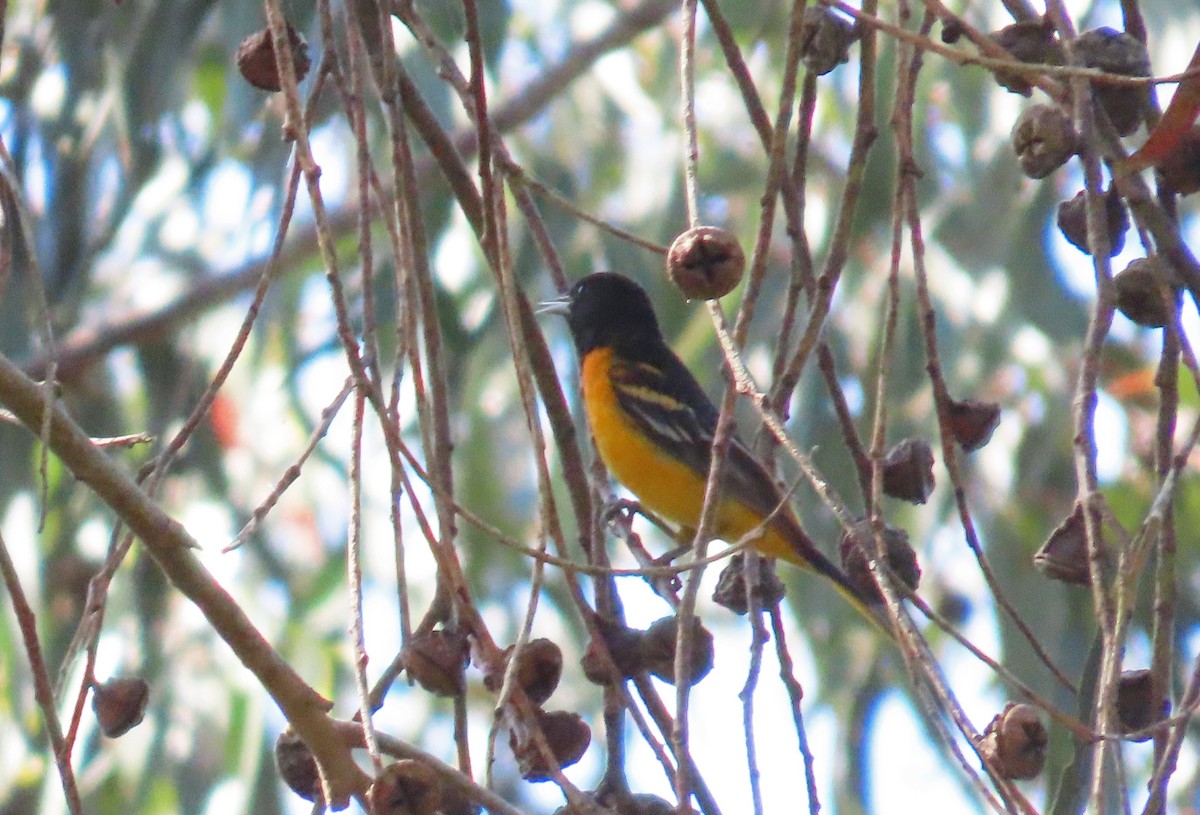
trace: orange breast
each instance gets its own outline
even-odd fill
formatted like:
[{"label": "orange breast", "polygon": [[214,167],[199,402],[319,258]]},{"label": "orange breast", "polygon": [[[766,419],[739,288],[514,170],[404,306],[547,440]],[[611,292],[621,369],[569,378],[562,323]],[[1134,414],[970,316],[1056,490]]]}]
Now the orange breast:
[{"label": "orange breast", "polygon": [[[588,353],[582,363],[581,377],[588,420],[597,449],[607,468],[618,481],[634,494],[645,508],[664,519],[684,527],[694,528],[699,523],[707,473],[698,473],[650,444],[618,403],[608,372],[613,351],[601,347]],[[760,525],[761,516],[741,502],[724,497],[719,511],[715,531],[716,537],[732,542]],[[765,555],[808,565],[773,525],[755,547]]]}]

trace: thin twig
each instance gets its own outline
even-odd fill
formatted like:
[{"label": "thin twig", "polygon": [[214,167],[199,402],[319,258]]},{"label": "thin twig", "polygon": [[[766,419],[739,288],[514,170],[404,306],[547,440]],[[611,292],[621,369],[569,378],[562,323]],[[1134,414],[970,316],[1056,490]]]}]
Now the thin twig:
[{"label": "thin twig", "polygon": [[681,126],[683,133],[684,154],[683,158],[684,180],[684,195],[689,229],[699,225],[698,182],[698,170],[699,150],[696,123],[695,100],[695,66],[696,24],[698,0],[682,0],[679,66],[681,94]]},{"label": "thin twig", "polygon": [[751,627],[750,657],[745,680],[739,695],[742,705],[742,722],[747,760],[747,771],[750,787],[752,804],[755,815],[763,815],[763,804],[754,725],[754,698],[760,675],[764,650],[769,637],[763,624],[760,594],[752,588],[755,584],[755,576],[759,573],[761,561],[756,553],[751,552],[744,557],[741,566],[747,604],[746,615]]},{"label": "thin twig", "polygon": [[[542,533],[562,541],[537,409],[536,394],[524,327],[523,299],[519,294],[507,243],[507,221],[502,181],[497,176],[492,159],[493,151],[504,152],[503,144],[493,140],[484,77],[483,43],[475,0],[464,0],[463,5],[467,26],[467,41],[470,58],[470,109],[479,132],[479,173],[483,220],[481,244],[499,288],[520,395],[537,467],[539,506]],[[497,721],[500,713],[518,713],[526,726],[531,725],[534,741],[553,770],[558,761],[545,743],[538,719],[531,714],[532,706],[514,686],[513,675],[508,675],[505,683],[512,696],[511,705],[502,698],[497,703]],[[571,804],[578,805],[584,800],[582,793],[559,772],[551,775]],[[532,625],[532,613],[537,604],[533,600],[527,625]],[[535,562],[535,574],[541,571]]]},{"label": "thin twig", "polygon": [[[509,159],[498,160],[498,164],[509,179],[510,184],[529,187],[575,217],[633,245],[662,256],[666,255],[669,248],[632,233],[581,209],[567,198],[530,174],[529,171]],[[560,284],[564,292],[567,287]]]},{"label": "thin twig", "polygon": [[[1123,648],[1116,638],[1119,624],[1104,578],[1104,558],[1098,520],[1091,508],[1101,503],[1096,465],[1095,415],[1100,362],[1104,342],[1109,332],[1114,312],[1115,294],[1109,257],[1110,238],[1105,221],[1102,183],[1091,92],[1085,79],[1072,78],[1072,117],[1079,136],[1084,177],[1087,232],[1097,290],[1097,298],[1088,327],[1074,398],[1074,428],[1073,459],[1077,481],[1078,501],[1083,508],[1094,609],[1098,620],[1102,645],[1101,673],[1097,686],[1094,727],[1101,732],[1110,732],[1118,726],[1116,710],[1116,687]],[[1094,807],[1105,807],[1109,758],[1116,755],[1111,743],[1104,741],[1095,744],[1090,795]],[[1048,0],[1047,11],[1063,41],[1070,62],[1078,64],[1071,43],[1075,33],[1069,15],[1060,0]]]},{"label": "thin twig", "polygon": [[253,511],[251,517],[229,544],[222,549],[223,554],[229,552],[241,546],[255,534],[267,516],[276,505],[283,494],[300,476],[303,466],[325,436],[353,387],[353,382],[349,378],[332,402],[322,410],[319,422],[310,435],[305,447],[298,458],[286,468],[283,475],[269,494]]},{"label": "thin twig", "polygon": [[790,701],[790,710],[798,741],[798,748],[803,760],[809,815],[817,815],[821,807],[815,771],[815,759],[811,751],[804,722],[801,704],[804,695],[803,688],[795,675],[794,662],[787,646],[786,632],[778,603],[769,610],[776,655],[779,662],[779,675]]},{"label": "thin twig", "polygon": [[766,271],[774,225],[776,206],[781,186],[790,179],[787,169],[786,155],[787,139],[792,117],[798,71],[803,48],[805,3],[793,3],[789,17],[783,69],[783,79],[778,99],[778,106],[772,129],[768,152],[769,160],[760,203],[759,224],[749,262],[749,278],[744,290],[733,332],[733,340],[739,348],[743,346],[753,318]]},{"label": "thin twig", "polygon": [[347,541],[346,559],[351,619],[349,629],[350,643],[354,656],[352,672],[359,697],[359,720],[364,740],[377,778],[383,768],[375,731],[366,672],[369,657],[366,648],[363,614],[362,523],[362,438],[365,407],[365,397],[360,389],[355,392],[349,480],[350,496],[350,514]]},{"label": "thin twig", "polygon": [[62,786],[67,808],[73,815],[83,815],[83,808],[70,758],[68,744],[64,737],[55,702],[53,690],[45,663],[37,630],[36,615],[28,601],[2,535],[0,535],[0,576],[9,595],[25,647],[26,657],[33,678],[34,698],[42,712],[43,720]]},{"label": "thin twig", "polygon": [[[1163,710],[1169,702],[1175,665],[1174,650],[1177,588],[1175,508],[1173,492],[1162,508],[1162,526],[1153,543],[1156,567],[1153,577],[1153,625],[1151,635],[1151,659],[1152,685],[1150,699],[1150,710]],[[1180,399],[1178,386],[1179,364],[1181,354],[1180,329],[1180,310],[1177,304],[1163,334],[1159,367],[1155,380],[1161,394],[1157,422],[1155,462],[1160,489],[1171,475],[1175,458],[1173,448]],[[1158,731],[1154,737],[1155,761],[1162,761],[1169,739],[1168,731]]]}]

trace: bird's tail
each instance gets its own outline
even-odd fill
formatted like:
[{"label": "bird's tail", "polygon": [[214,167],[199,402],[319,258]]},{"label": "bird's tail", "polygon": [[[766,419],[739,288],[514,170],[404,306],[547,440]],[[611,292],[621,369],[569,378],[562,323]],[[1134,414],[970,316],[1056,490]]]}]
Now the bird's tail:
[{"label": "bird's tail", "polygon": [[877,630],[884,634],[890,639],[895,639],[895,634],[892,623],[888,616],[883,602],[866,598],[850,581],[844,573],[826,559],[822,558],[832,571],[814,567],[814,570],[830,578],[835,588],[859,614]]},{"label": "bird's tail", "polygon": [[781,525],[786,532],[785,539],[788,547],[772,547],[771,555],[827,577],[841,596],[866,620],[890,639],[895,639],[894,630],[881,598],[868,596],[853,582],[843,569],[836,565],[822,553],[794,519],[789,518]]}]

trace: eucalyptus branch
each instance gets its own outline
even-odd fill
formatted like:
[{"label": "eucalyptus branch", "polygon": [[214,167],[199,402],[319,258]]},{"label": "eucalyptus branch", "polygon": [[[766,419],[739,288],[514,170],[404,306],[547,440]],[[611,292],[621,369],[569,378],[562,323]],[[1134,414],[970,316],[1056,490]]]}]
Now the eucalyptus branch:
[{"label": "eucalyptus branch", "polygon": [[[165,513],[132,477],[97,448],[57,401],[49,405],[50,424],[48,442],[50,449],[76,477],[94,491],[138,537],[174,587],[196,604],[213,628],[266,689],[296,731],[313,752],[321,772],[327,801],[334,805],[343,804],[365,789],[366,778],[336,737],[333,720],[327,715],[331,704],[312,689],[270,645],[237,604],[206,569],[195,553],[198,544],[182,525]],[[9,408],[36,436],[45,408],[40,387],[6,357],[0,356],[0,403]]]}]

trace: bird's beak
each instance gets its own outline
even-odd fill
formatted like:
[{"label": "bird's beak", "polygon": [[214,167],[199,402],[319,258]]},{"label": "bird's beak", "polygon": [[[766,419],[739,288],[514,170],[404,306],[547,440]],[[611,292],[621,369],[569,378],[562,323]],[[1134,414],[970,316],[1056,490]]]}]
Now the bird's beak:
[{"label": "bird's beak", "polygon": [[569,295],[562,295],[560,297],[540,303],[535,312],[537,315],[552,314],[560,315],[564,317],[568,315],[570,307],[570,299]]}]

